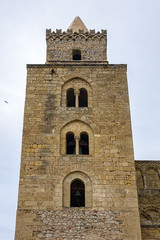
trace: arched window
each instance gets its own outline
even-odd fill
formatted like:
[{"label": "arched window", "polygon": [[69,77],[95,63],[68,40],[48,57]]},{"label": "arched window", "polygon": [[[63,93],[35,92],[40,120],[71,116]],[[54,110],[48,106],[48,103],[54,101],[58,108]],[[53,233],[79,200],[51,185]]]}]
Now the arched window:
[{"label": "arched window", "polygon": [[88,124],[82,121],[77,120],[73,120],[64,125],[60,131],[60,153],[63,155],[67,154],[67,147],[68,149],[68,155],[70,151],[69,149],[71,148],[71,149],[73,148],[69,146],[74,146],[74,153],[72,149],[71,154],[77,154],[75,155],[83,154],[82,157],[86,155],[90,155],[90,156],[94,154],[94,137],[93,130],[90,126],[88,122]]},{"label": "arched window", "polygon": [[75,154],[76,150],[76,143],[74,138],[74,134],[72,133],[67,133],[66,136],[66,153],[69,154]]},{"label": "arched window", "polygon": [[79,107],[88,107],[88,94],[86,89],[82,88],[80,89],[79,102]]},{"label": "arched window", "polygon": [[73,207],[85,207],[85,186],[83,182],[81,180],[77,179],[75,180],[73,180],[70,187],[71,188],[70,191],[71,196],[70,199],[70,206]]},{"label": "arched window", "polygon": [[74,60],[81,60],[81,51],[77,49],[75,49],[72,51],[73,59]]},{"label": "arched window", "polygon": [[79,149],[79,154],[89,155],[89,139],[88,134],[84,133],[82,133],[80,134]]},{"label": "arched window", "polygon": [[[78,171],[72,172],[73,168],[73,166],[68,166],[68,169],[67,167],[66,172],[71,172],[64,178],[62,187],[63,193],[62,195],[63,199],[63,207],[72,207],[76,196],[78,197],[80,191],[80,194],[82,198],[80,204],[83,208],[83,206],[87,208],[90,207],[88,208],[92,207],[93,200],[92,199],[93,195],[92,188],[92,184],[91,180],[88,175],[80,171]],[[77,186],[76,181],[80,182],[80,186]],[[79,190],[79,192],[78,191],[76,195],[76,190]],[[76,202],[78,201],[76,200],[75,200]]]},{"label": "arched window", "polygon": [[75,89],[71,88],[67,90],[67,107],[75,107],[75,99],[74,90]]}]

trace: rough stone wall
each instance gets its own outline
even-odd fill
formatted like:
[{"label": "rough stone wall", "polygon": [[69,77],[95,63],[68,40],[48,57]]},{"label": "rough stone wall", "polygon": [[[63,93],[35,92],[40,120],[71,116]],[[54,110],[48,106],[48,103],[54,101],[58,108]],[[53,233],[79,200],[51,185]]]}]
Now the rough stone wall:
[{"label": "rough stone wall", "polygon": [[[32,219],[33,223],[27,226],[25,224],[21,232],[24,238],[19,239],[34,239],[39,240],[37,239],[44,240],[44,239],[51,240],[71,240],[86,239],[95,240],[99,239],[100,240],[104,239],[123,240],[123,236],[122,229],[123,224],[121,220],[119,220],[120,213],[117,211],[95,211],[97,210],[92,211],[85,208],[75,208],[71,209],[66,207],[66,209],[54,211],[48,210],[30,210],[26,211],[23,210],[19,212],[19,217],[23,218],[25,213],[27,219]],[[27,238],[25,238],[26,232],[28,233]]]},{"label": "rough stone wall", "polygon": [[[16,229],[16,240],[25,239],[30,240],[37,239],[78,239],[78,233],[82,239],[116,239],[141,240],[137,193],[131,128],[126,71],[126,65],[111,65],[92,62],[87,64],[70,62],[72,63],[58,63],[46,65],[28,65],[26,96],[23,134],[21,167]],[[61,150],[63,143],[61,140],[61,131],[66,124],[70,123],[74,124],[77,120],[88,125],[92,132],[93,137],[94,153],[87,155],[72,155],[61,154]],[[64,189],[65,178],[72,173],[77,174],[81,173],[87,176],[91,183],[88,194],[86,198],[90,204],[80,214],[80,221],[78,218],[78,209],[70,208],[65,208],[64,199],[69,198]],[[92,107],[84,108],[63,108],[61,104],[64,83],[72,79],[76,86],[77,76],[87,82],[92,90]],[[68,228],[68,224],[71,219],[75,219],[75,223]],[[96,211],[97,221],[92,221],[94,218],[94,211]],[[81,223],[84,222],[84,231],[80,230]],[[60,237],[55,237],[58,232],[61,233]],[[56,220],[56,219],[61,219],[59,224]],[[57,231],[56,233],[55,227],[57,223]],[[61,235],[65,233],[65,238]],[[91,195],[93,199],[89,200]]]},{"label": "rough stone wall", "polygon": [[101,34],[100,32],[95,33],[93,29],[89,32],[85,33],[79,29],[79,33],[73,33],[70,29],[66,32],[62,32],[61,30],[57,30],[57,32],[51,32],[51,30],[46,30],[47,52],[47,63],[49,63],[53,61],[69,61],[73,60],[72,57],[72,51],[73,49],[77,49],[81,50],[82,59],[80,60],[87,61],[105,61],[107,60],[106,53],[106,45],[107,41],[106,30],[102,30]]},{"label": "rough stone wall", "polygon": [[137,186],[138,188],[138,196],[140,213],[141,225],[142,235],[142,239],[147,240],[160,239],[160,161],[136,161]]}]

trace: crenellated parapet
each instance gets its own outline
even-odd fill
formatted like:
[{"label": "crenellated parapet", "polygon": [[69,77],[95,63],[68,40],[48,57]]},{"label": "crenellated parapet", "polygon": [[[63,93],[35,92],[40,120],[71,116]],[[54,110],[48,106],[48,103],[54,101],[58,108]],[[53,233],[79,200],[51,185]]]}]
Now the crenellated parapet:
[{"label": "crenellated parapet", "polygon": [[74,39],[78,37],[81,39],[85,38],[86,40],[89,39],[98,39],[96,38],[100,39],[104,38],[105,40],[107,37],[107,30],[101,30],[101,32],[96,32],[95,29],[88,31],[90,32],[86,32],[82,29],[83,30],[79,29],[78,32],[73,32],[73,30],[71,29],[66,30],[68,31],[62,31],[62,29],[56,29],[56,31],[51,31],[51,29],[46,29],[46,39],[48,40],[50,38],[54,38],[52,39],[59,37],[60,40],[61,38],[61,40],[65,38],[66,39],[70,39],[72,37]]},{"label": "crenellated parapet", "polygon": [[107,42],[107,31],[105,30],[101,30],[101,32],[96,32],[95,29],[91,30],[90,29],[87,33],[84,29],[80,29],[76,32],[72,30],[74,29],[69,29],[66,31],[62,31],[62,29],[58,29],[55,31],[51,31],[51,29],[46,29],[47,54],[47,63],[51,63],[53,61],[72,61],[73,59],[73,53],[72,55],[73,50],[77,50],[81,52],[81,60],[84,61],[107,61],[107,52],[106,48]]}]

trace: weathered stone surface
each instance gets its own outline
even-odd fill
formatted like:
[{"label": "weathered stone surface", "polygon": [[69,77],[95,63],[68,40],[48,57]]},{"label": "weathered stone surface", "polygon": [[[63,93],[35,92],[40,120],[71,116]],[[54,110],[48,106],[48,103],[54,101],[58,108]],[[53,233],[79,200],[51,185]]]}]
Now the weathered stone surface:
[{"label": "weathered stone surface", "polygon": [[138,196],[140,213],[141,223],[142,235],[142,239],[149,240],[156,239],[160,239],[160,161],[136,161],[137,186],[138,188]]},{"label": "weathered stone surface", "polygon": [[[16,229],[15,240],[60,239],[90,239],[141,240],[140,218],[141,214],[142,239],[159,239],[159,169],[155,173],[152,164],[136,162],[137,174],[137,185],[136,184],[136,175],[133,148],[127,81],[127,66],[123,64],[108,64],[106,53],[106,31],[96,33],[92,30],[86,34],[82,30],[76,33],[70,30],[63,33],[60,29],[55,32],[46,31],[47,43],[47,60],[46,64],[27,65],[27,81],[23,133],[22,152]],[[89,154],[80,155],[76,144],[76,155],[66,154],[66,135],[73,132],[75,140],[78,145],[82,133],[87,133],[89,141]],[[81,180],[85,187],[85,208],[71,207],[71,184],[76,179]],[[79,107],[79,93],[81,89],[87,90],[88,103],[87,107]],[[75,107],[67,107],[67,89],[73,89],[76,101]],[[78,61],[72,59],[73,49],[80,49],[82,59]],[[139,195],[139,202],[140,212],[138,206],[138,197]]]}]

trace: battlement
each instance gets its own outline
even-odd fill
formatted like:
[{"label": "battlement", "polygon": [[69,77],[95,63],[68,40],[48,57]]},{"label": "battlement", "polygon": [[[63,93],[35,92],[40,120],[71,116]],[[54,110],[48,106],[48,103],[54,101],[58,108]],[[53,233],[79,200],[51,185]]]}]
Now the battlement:
[{"label": "battlement", "polygon": [[62,29],[56,29],[56,31],[52,31],[51,29],[46,29],[47,52],[47,59],[46,63],[49,64],[53,62],[54,61],[73,61],[77,60],[88,61],[107,61],[107,53],[106,55],[107,49],[107,31],[102,29],[100,33],[100,31],[96,32],[95,29],[91,30],[88,30],[88,29],[79,17],[77,16],[71,24],[66,31],[62,31]]},{"label": "battlement", "polygon": [[77,50],[80,51],[81,55],[81,60],[84,61],[107,61],[107,52],[106,48],[107,42],[107,31],[105,30],[101,30],[101,32],[96,32],[95,29],[86,32],[85,29],[79,29],[77,32],[72,29],[67,29],[67,31],[62,31],[62,29],[58,29],[55,31],[51,31],[51,29],[46,29],[47,54],[47,59],[46,63],[50,63],[53,61],[72,61],[73,59],[73,50]]},{"label": "battlement", "polygon": [[107,32],[107,30],[103,30],[102,28],[100,33],[99,30],[97,33],[94,28],[92,31],[91,29],[87,32],[84,31],[84,29],[79,29],[78,32],[73,31],[73,29],[67,29],[67,31],[62,31],[62,29],[55,29],[57,30],[52,32],[51,29],[46,29],[46,36],[53,34],[63,34],[61,33],[66,34],[66,33],[68,34],[72,34],[74,33],[85,34],[83,33],[88,34],[106,34]]},{"label": "battlement", "polygon": [[79,29],[78,32],[75,32],[71,29],[67,29],[67,31],[62,31],[62,29],[56,29],[56,31],[51,31],[51,29],[46,29],[46,40],[48,40],[50,38],[54,39],[58,39],[62,40],[63,39],[68,40],[72,38],[73,39],[77,38],[81,39],[85,38],[86,40],[91,39],[93,40],[99,38],[97,39],[102,39],[102,37],[105,41],[107,38],[107,30],[103,30],[102,28],[101,32],[96,32],[95,29],[91,30],[88,31],[90,32],[86,32],[82,29],[83,30]]}]

